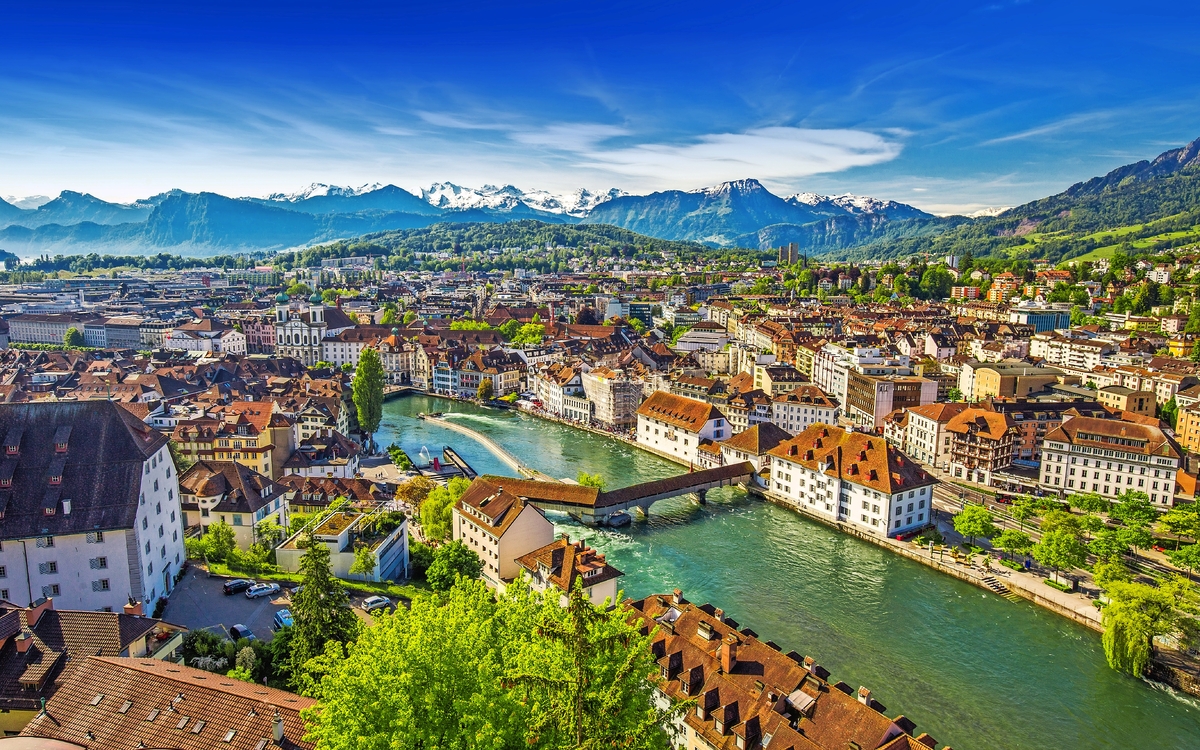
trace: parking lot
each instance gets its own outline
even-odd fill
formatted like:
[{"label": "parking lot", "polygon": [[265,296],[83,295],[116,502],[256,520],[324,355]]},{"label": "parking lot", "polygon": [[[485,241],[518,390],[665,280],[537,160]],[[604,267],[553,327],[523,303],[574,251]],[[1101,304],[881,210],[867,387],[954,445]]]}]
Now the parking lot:
[{"label": "parking lot", "polygon": [[[226,578],[209,577],[205,571],[193,565],[172,593],[162,617],[167,622],[184,626],[191,630],[208,629],[227,637],[229,627],[238,624],[246,625],[260,640],[268,641],[273,637],[272,620],[276,612],[290,606],[286,585],[277,597],[246,598],[244,590],[227,596],[221,591]],[[364,597],[360,595],[350,597],[357,615],[370,623],[370,617],[359,608]]]}]

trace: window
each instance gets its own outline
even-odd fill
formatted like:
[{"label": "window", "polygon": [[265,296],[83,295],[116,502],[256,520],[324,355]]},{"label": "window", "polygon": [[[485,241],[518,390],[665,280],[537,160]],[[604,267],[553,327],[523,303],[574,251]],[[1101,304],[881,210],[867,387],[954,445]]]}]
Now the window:
[{"label": "window", "polygon": [[[6,566],[0,566],[0,578],[5,578],[6,576]],[[7,599],[7,596],[3,597],[3,598]]]},{"label": "window", "polygon": [[161,514],[161,502],[157,503],[156,504],[156,514]]},{"label": "window", "polygon": [[144,530],[148,529],[148,518],[143,517],[142,522],[142,526],[143,530]]}]

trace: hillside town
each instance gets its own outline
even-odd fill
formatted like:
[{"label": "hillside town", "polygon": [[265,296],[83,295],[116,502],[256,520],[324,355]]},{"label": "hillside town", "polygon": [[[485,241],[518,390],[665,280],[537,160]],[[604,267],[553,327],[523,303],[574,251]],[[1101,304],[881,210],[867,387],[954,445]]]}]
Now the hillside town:
[{"label": "hillside town", "polygon": [[[223,572],[224,587],[286,604],[300,595],[253,573],[304,576],[310,548],[321,547],[332,577],[371,588],[352,595],[363,619],[412,597],[385,587],[425,578],[429,550],[467,549],[473,574],[499,596],[519,582],[570,607],[574,592],[602,611],[619,603],[626,573],[588,543],[556,530],[555,516],[614,527],[647,517],[653,502],[734,485],[763,500],[1006,596],[1020,596],[1100,631],[1105,554],[1053,556],[1047,519],[1086,509],[1092,540],[1135,526],[1120,508],[1149,507],[1141,530],[1194,505],[1200,445],[1200,305],[1179,288],[1169,304],[1147,304],[1146,295],[1200,272],[1196,256],[1133,260],[1115,272],[1106,263],[990,273],[948,256],[909,273],[893,264],[810,265],[785,245],[776,261],[751,271],[715,275],[663,262],[664,270],[557,273],[383,272],[371,256],[336,258],[311,269],[84,274],[0,287],[0,427],[6,453],[0,468],[0,689],[6,732],[110,749],[136,734],[150,747],[164,746],[157,716],[178,692],[181,728],[263,750],[267,742],[310,748],[299,713],[312,702],[271,686],[255,696],[231,682],[197,685],[207,664],[184,636],[208,626],[186,621],[179,591]],[[937,742],[863,688],[840,682],[816,662],[743,628],[716,603],[695,604],[677,590],[623,602],[631,624],[650,637],[658,703],[695,702],[669,725],[679,747],[933,748]],[[503,408],[617,441],[674,463],[679,476],[618,489],[523,472],[520,478],[480,475],[448,447],[441,463],[375,444],[379,424],[363,424],[356,382],[367,361],[380,364],[382,398],[431,397]],[[1130,542],[1127,580],[1147,566],[1190,575],[1188,559],[1152,542]],[[903,293],[931,276],[948,288],[942,298],[918,299]],[[447,516],[435,523],[420,505],[442,492]],[[98,738],[87,714],[95,708],[115,715]],[[233,643],[242,643],[247,625],[228,622]],[[988,517],[972,533],[974,509]],[[426,481],[415,503],[407,490]],[[189,648],[193,661],[172,665]]]}]

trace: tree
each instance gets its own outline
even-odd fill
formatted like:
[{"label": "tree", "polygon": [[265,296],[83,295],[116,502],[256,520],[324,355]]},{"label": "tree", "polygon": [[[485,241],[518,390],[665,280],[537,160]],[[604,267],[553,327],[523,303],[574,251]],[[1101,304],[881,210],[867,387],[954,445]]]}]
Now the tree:
[{"label": "tree", "polygon": [[591,474],[580,470],[577,476],[577,481],[580,486],[595,488],[601,491],[605,489],[606,482],[599,473]]},{"label": "tree", "polygon": [[1088,513],[1108,513],[1111,508],[1111,502],[1099,495],[1094,493],[1079,493],[1068,495],[1066,499],[1071,508],[1075,508]]},{"label": "tree", "polygon": [[415,510],[419,510],[421,505],[429,494],[437,485],[434,481],[419,475],[400,484],[395,493],[395,499],[407,505]]},{"label": "tree", "polygon": [[1153,544],[1153,536],[1145,525],[1136,525],[1122,528],[1118,531],[1118,536],[1122,542],[1133,548],[1135,553],[1141,549],[1145,549]]},{"label": "tree", "polygon": [[453,519],[453,506],[471,484],[459,476],[448,481],[447,487],[438,487],[430,491],[420,508],[420,513],[422,532],[427,539],[442,540],[449,536]]},{"label": "tree", "polygon": [[1117,503],[1113,508],[1110,514],[1111,518],[1115,519],[1128,526],[1145,526],[1158,519],[1158,513],[1150,502],[1148,496],[1145,492],[1127,490],[1117,497]]},{"label": "tree", "polygon": [[1178,623],[1174,602],[1168,593],[1148,585],[1131,582],[1113,582],[1107,592],[1111,600],[1104,609],[1102,619],[1104,630],[1102,640],[1108,664],[1114,669],[1140,678],[1150,661],[1153,637],[1170,634],[1176,631]]},{"label": "tree", "polygon": [[1088,545],[1089,551],[1099,559],[1118,559],[1122,556],[1129,553],[1128,539],[1122,537],[1120,531],[1113,529],[1106,529],[1098,532],[1095,537]]},{"label": "tree", "polygon": [[367,347],[361,352],[352,384],[352,395],[357,414],[359,427],[368,435],[368,444],[373,445],[373,435],[378,429],[382,419],[382,411],[385,374],[381,358],[377,350]]},{"label": "tree", "polygon": [[368,580],[368,577],[373,577],[377,564],[376,556],[369,546],[362,544],[355,548],[354,553],[354,560],[348,571],[351,575],[361,575],[364,581]]},{"label": "tree", "polygon": [[1177,536],[1176,550],[1178,549],[1181,536],[1186,536],[1200,542],[1200,503],[1193,503],[1177,505],[1161,515],[1158,520],[1161,527],[1167,531]]},{"label": "tree", "polygon": [[321,686],[321,705],[303,714],[318,750],[382,750],[388,748],[528,748],[532,750],[589,750],[618,747],[634,750],[664,750],[669,746],[665,728],[675,715],[655,708],[652,682],[645,677],[658,671],[647,637],[629,620],[623,607],[601,612],[585,602],[574,612],[558,605],[559,592],[539,596],[516,584],[505,594],[495,598],[482,582],[472,581],[455,586],[443,597],[421,598],[365,631],[348,658],[333,662]]},{"label": "tree", "polygon": [[996,534],[998,530],[994,523],[994,516],[982,505],[967,505],[961,512],[954,517],[953,524],[956,531],[963,536],[969,538],[969,542],[973,547],[976,537],[988,538]]},{"label": "tree", "polygon": [[1200,544],[1193,544],[1166,552],[1167,556],[1176,567],[1187,571],[1189,576],[1196,570],[1200,570]]},{"label": "tree", "polygon": [[1052,568],[1056,581],[1058,570],[1071,570],[1081,565],[1086,561],[1087,549],[1077,535],[1064,528],[1060,528],[1043,534],[1040,542],[1033,546],[1032,553],[1035,559],[1043,565]]},{"label": "tree", "polygon": [[494,385],[492,379],[484,376],[481,380],[477,390],[477,398],[481,401],[491,401],[494,397]]},{"label": "tree", "polygon": [[409,540],[409,553],[410,577],[416,579],[418,578],[423,579],[429,567],[433,561],[433,548],[418,541],[410,535]]},{"label": "tree", "polygon": [[72,326],[66,329],[63,339],[63,344],[65,348],[72,349],[77,349],[85,346],[85,341],[83,335],[78,328]]},{"label": "tree", "polygon": [[1107,591],[1114,583],[1127,582],[1133,579],[1129,569],[1119,557],[1111,557],[1098,560],[1093,567],[1093,580],[1102,590]]},{"label": "tree", "polygon": [[1000,548],[1009,554],[1010,559],[1015,555],[1025,553],[1032,549],[1033,543],[1029,535],[1021,531],[1009,529],[1003,531],[992,540],[993,546]]},{"label": "tree", "polygon": [[459,539],[440,546],[434,550],[432,561],[425,573],[426,580],[434,591],[448,591],[453,587],[459,576],[471,580],[478,578],[482,571],[483,563],[480,557]]},{"label": "tree", "polygon": [[1022,529],[1024,522],[1036,515],[1037,510],[1032,500],[1028,498],[1024,498],[1013,502],[1010,513],[1014,519],[1018,521]]},{"label": "tree", "polygon": [[1048,511],[1043,514],[1040,529],[1044,533],[1060,530],[1070,533],[1078,537],[1082,533],[1081,524],[1078,517],[1066,511],[1056,509]]},{"label": "tree", "polygon": [[962,392],[958,387],[953,387],[947,390],[947,399],[952,402],[958,402],[963,401],[964,397]]},{"label": "tree", "polygon": [[297,281],[287,288],[285,293],[290,297],[302,297],[306,299],[312,295],[313,289],[305,283]]},{"label": "tree", "polygon": [[224,562],[235,547],[235,538],[233,528],[221,520],[208,526],[204,537],[206,544],[206,555],[211,561]]},{"label": "tree", "polygon": [[294,687],[305,687],[306,665],[309,660],[324,653],[326,643],[346,644],[357,636],[360,621],[350,608],[348,596],[340,581],[335,578],[330,567],[330,551],[325,544],[308,537],[302,543],[306,549],[300,560],[300,568],[302,588],[293,598],[291,609],[294,621],[290,657],[290,668]]},{"label": "tree", "polygon": [[284,529],[272,518],[267,518],[255,525],[255,535],[258,540],[262,541],[265,546],[274,547],[284,535]]},{"label": "tree", "polygon": [[394,308],[385,309],[381,319],[380,325],[391,325],[395,324],[397,320],[396,316],[396,312]]},{"label": "tree", "polygon": [[1168,423],[1174,429],[1177,421],[1178,411],[1178,406],[1173,396],[1166,404],[1159,408],[1159,418]]},{"label": "tree", "polygon": [[545,332],[545,326],[537,323],[529,323],[520,327],[514,336],[510,339],[510,343],[517,346],[528,345],[541,345]]},{"label": "tree", "polygon": [[405,311],[402,321],[403,325],[407,326],[417,319],[417,314],[413,311]]}]

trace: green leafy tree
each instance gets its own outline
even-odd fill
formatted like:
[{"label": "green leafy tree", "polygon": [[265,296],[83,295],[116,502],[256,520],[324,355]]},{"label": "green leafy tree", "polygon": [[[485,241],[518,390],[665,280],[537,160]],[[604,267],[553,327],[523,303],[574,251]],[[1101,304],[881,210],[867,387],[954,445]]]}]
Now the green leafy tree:
[{"label": "green leafy tree", "polygon": [[420,542],[410,535],[409,540],[409,553],[410,577],[416,579],[424,579],[427,571],[433,561],[433,548]]},{"label": "green leafy tree", "polygon": [[376,556],[369,546],[364,544],[356,547],[354,551],[354,559],[348,571],[352,575],[360,575],[364,581],[373,576],[377,563]]},{"label": "green leafy tree", "polygon": [[72,349],[77,349],[85,346],[85,340],[81,331],[77,328],[72,326],[66,329],[63,339],[63,344],[65,348]]},{"label": "green leafy tree", "polygon": [[395,493],[395,499],[414,509],[419,509],[432,490],[437,489],[437,484],[426,477],[419,475],[400,484]]},{"label": "green leafy tree", "polygon": [[433,591],[448,591],[453,587],[459,576],[471,580],[479,577],[482,571],[483,563],[480,557],[459,539],[439,546],[434,550],[431,563],[425,573],[426,580]]},{"label": "green leafy tree", "polygon": [[510,343],[516,346],[536,346],[542,343],[545,333],[545,326],[537,323],[530,323],[521,326],[515,335],[511,338]]},{"label": "green leafy tree", "polygon": [[386,377],[381,358],[377,350],[367,347],[361,352],[352,384],[352,394],[360,428],[368,435],[368,444],[373,445],[373,435],[378,429],[382,419],[382,413],[384,386]]},{"label": "green leafy tree", "polygon": [[267,518],[255,525],[255,537],[268,547],[272,548],[280,541],[284,534],[284,528],[272,518]]},{"label": "green leafy tree", "polygon": [[1066,499],[1070,507],[1089,513],[1108,513],[1111,508],[1111,502],[1099,495],[1094,493],[1079,493],[1068,495]]},{"label": "green leafy tree", "polygon": [[1153,543],[1153,536],[1147,527],[1143,525],[1136,525],[1122,528],[1118,531],[1118,535],[1122,542],[1133,548],[1135,553],[1139,550],[1149,548]]},{"label": "green leafy tree", "polygon": [[381,318],[381,325],[394,325],[397,321],[396,311],[393,307],[385,310]]},{"label": "green leafy tree", "polygon": [[952,402],[961,402],[964,398],[962,391],[958,387],[953,387],[947,390],[947,399]]},{"label": "green leafy tree", "polygon": [[510,319],[499,326],[499,330],[504,339],[511,342],[517,335],[522,325],[517,319]]},{"label": "green leafy tree", "polygon": [[1179,546],[1181,536],[1187,536],[1196,541],[1200,541],[1200,503],[1190,503],[1177,505],[1161,515],[1158,520],[1161,527],[1169,533],[1176,535],[1176,550]]},{"label": "green leafy tree", "polygon": [[980,537],[989,538],[996,534],[998,530],[994,523],[994,516],[982,505],[967,505],[961,512],[954,517],[953,524],[956,531],[963,536],[968,538],[970,544],[974,545],[975,539]]},{"label": "green leafy tree", "polygon": [[1112,582],[1107,590],[1110,600],[1103,612],[1102,620],[1104,628],[1102,640],[1108,664],[1114,669],[1140,678],[1151,660],[1153,638],[1176,632],[1179,623],[1177,611],[1169,593],[1148,585],[1132,582]]},{"label": "green leafy tree", "polygon": [[301,282],[296,282],[287,288],[285,293],[289,296],[294,298],[298,296],[306,299],[312,295],[313,289],[308,284]]},{"label": "green leafy tree", "polygon": [[422,531],[427,539],[438,540],[446,539],[450,534],[453,517],[453,506],[471,484],[460,476],[449,481],[446,487],[438,487],[430,491],[420,507],[420,514]]},{"label": "green leafy tree", "polygon": [[592,474],[583,471],[579,471],[577,478],[578,484],[585,487],[595,488],[601,491],[605,489],[606,483],[602,476],[598,473]]},{"label": "green leafy tree", "polygon": [[1043,514],[1040,529],[1043,533],[1062,530],[1077,536],[1081,535],[1082,529],[1079,517],[1066,511],[1057,509],[1048,511]]},{"label": "green leafy tree", "polygon": [[487,322],[466,319],[452,321],[450,328],[452,330],[490,330],[491,326]]},{"label": "green leafy tree", "polygon": [[1158,514],[1145,492],[1127,490],[1117,497],[1117,502],[1109,516],[1128,526],[1145,526],[1157,520]]},{"label": "green leafy tree", "polygon": [[405,312],[402,321],[403,325],[408,325],[417,319],[418,316],[415,312],[410,310]]},{"label": "green leafy tree", "polygon": [[1033,542],[1028,534],[1017,530],[1008,529],[1003,531],[992,540],[994,546],[1008,553],[1011,559],[1014,555],[1023,554],[1029,552],[1033,546]]},{"label": "green leafy tree", "polygon": [[658,672],[646,635],[628,621],[626,611],[560,608],[557,593],[538,597],[519,585],[497,598],[478,580],[457,585],[442,597],[421,598],[365,631],[348,658],[330,660],[328,673],[321,685],[321,705],[304,713],[318,750],[384,750],[388,748],[529,748],[533,750],[597,750],[616,747],[632,750],[666,750],[669,746],[665,728],[676,714],[655,708],[652,683],[645,676]]},{"label": "green leafy tree", "polygon": [[220,562],[225,562],[235,548],[235,535],[232,527],[222,521],[218,521],[209,525],[204,536],[206,544],[206,553],[209,560]]},{"label": "green leafy tree", "polygon": [[291,644],[290,669],[294,686],[312,689],[305,681],[307,661],[325,653],[327,643],[345,644],[356,638],[359,628],[359,620],[350,608],[347,592],[331,571],[329,547],[309,537],[303,541],[306,550],[300,559],[301,591],[293,597],[291,609],[294,621]]},{"label": "green leafy tree", "polygon": [[1106,591],[1115,583],[1127,582],[1132,580],[1132,576],[1128,567],[1118,556],[1109,558],[1099,559],[1093,567],[1093,580],[1102,590]]},{"label": "green leafy tree", "polygon": [[494,397],[494,385],[492,379],[486,377],[481,379],[480,383],[477,389],[477,398],[481,401],[491,401]]},{"label": "green leafy tree", "polygon": [[1052,569],[1056,580],[1059,570],[1072,570],[1083,564],[1087,557],[1087,549],[1077,535],[1064,528],[1060,528],[1043,534],[1041,540],[1033,546],[1032,551],[1033,556],[1039,563]]},{"label": "green leafy tree", "polygon": [[1169,401],[1158,409],[1158,413],[1159,418],[1168,423],[1174,429],[1177,422],[1178,412],[1178,406],[1173,396]]},{"label": "green leafy tree", "polygon": [[1106,529],[1098,532],[1088,545],[1089,551],[1099,559],[1109,559],[1118,558],[1130,552],[1128,540],[1122,536],[1119,530],[1113,529]]},{"label": "green leafy tree", "polygon": [[1193,571],[1200,570],[1200,544],[1192,544],[1165,553],[1172,563],[1178,568],[1186,570],[1190,576]]},{"label": "green leafy tree", "polygon": [[1037,510],[1031,499],[1027,498],[1015,500],[1009,513],[1019,524],[1023,528],[1025,522],[1037,514]]}]

